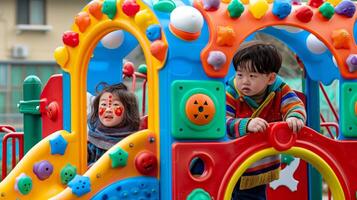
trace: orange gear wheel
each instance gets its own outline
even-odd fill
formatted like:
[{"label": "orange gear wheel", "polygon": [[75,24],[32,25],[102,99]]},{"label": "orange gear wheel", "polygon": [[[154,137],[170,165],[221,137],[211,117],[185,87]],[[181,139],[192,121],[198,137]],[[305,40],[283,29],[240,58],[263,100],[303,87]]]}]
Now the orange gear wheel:
[{"label": "orange gear wheel", "polygon": [[216,111],[215,106],[211,98],[208,96],[204,94],[195,94],[188,98],[185,109],[186,110],[186,114],[189,120],[193,123],[197,125],[205,125],[211,122],[212,121]]}]

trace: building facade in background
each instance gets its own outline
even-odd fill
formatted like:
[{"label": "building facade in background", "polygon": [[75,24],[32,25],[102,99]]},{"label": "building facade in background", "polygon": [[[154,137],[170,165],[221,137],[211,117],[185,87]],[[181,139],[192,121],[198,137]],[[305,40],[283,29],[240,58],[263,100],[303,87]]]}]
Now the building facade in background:
[{"label": "building facade in background", "polygon": [[62,34],[71,27],[68,27],[73,24],[74,16],[89,2],[85,0],[1,0],[0,3],[0,124],[9,124],[15,126],[18,130],[22,130],[22,116],[18,111],[17,105],[22,98],[22,84],[25,77],[32,74],[38,76],[44,85],[52,74],[62,72],[52,56],[55,48],[62,45]]}]

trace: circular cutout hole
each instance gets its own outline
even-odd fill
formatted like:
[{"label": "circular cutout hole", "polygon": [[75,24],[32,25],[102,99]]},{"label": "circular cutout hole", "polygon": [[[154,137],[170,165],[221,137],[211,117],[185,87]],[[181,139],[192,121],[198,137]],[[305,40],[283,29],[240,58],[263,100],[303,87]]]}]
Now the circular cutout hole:
[{"label": "circular cutout hole", "polygon": [[194,157],[191,161],[189,166],[190,172],[190,174],[194,177],[200,177],[204,175],[205,171],[205,162],[199,157]]},{"label": "circular cutout hole", "polygon": [[179,89],[182,90],[183,90],[183,86],[179,86]]}]

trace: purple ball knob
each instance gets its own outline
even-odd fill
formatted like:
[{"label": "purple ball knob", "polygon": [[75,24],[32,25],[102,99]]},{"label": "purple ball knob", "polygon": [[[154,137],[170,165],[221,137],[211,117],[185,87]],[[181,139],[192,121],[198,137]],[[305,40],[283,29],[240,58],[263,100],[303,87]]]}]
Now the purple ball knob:
[{"label": "purple ball knob", "polygon": [[211,51],[208,56],[207,60],[208,64],[211,64],[209,65],[213,66],[214,70],[218,71],[222,66],[223,65],[226,63],[226,55],[221,51]]},{"label": "purple ball knob", "polygon": [[53,171],[53,167],[51,163],[45,160],[38,162],[34,164],[33,170],[34,174],[39,178],[37,179],[43,180],[47,179],[52,173]]},{"label": "purple ball knob", "polygon": [[340,15],[342,15],[350,18],[353,17],[354,14],[356,10],[356,8],[355,4],[351,1],[347,0],[345,0],[341,2],[335,7],[335,12]]},{"label": "purple ball knob", "polygon": [[220,4],[220,0],[203,0],[203,6],[205,10],[209,11],[213,11],[218,10]]},{"label": "purple ball knob", "polygon": [[346,62],[348,66],[349,70],[351,73],[357,70],[357,54],[351,54],[351,56],[350,54],[346,60]]}]

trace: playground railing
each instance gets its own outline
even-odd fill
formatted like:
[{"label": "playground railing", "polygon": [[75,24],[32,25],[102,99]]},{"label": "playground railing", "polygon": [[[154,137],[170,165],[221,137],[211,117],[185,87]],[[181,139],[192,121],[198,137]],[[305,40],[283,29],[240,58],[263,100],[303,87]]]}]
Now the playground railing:
[{"label": "playground railing", "polygon": [[12,138],[12,148],[11,152],[12,162],[12,168],[16,167],[17,162],[16,157],[16,140],[18,140],[19,145],[19,160],[21,160],[24,155],[24,140],[23,133],[21,132],[16,132],[15,128],[11,126],[7,125],[0,125],[0,132],[6,133],[5,134],[2,141],[2,181],[7,175],[7,149],[8,139]]}]

